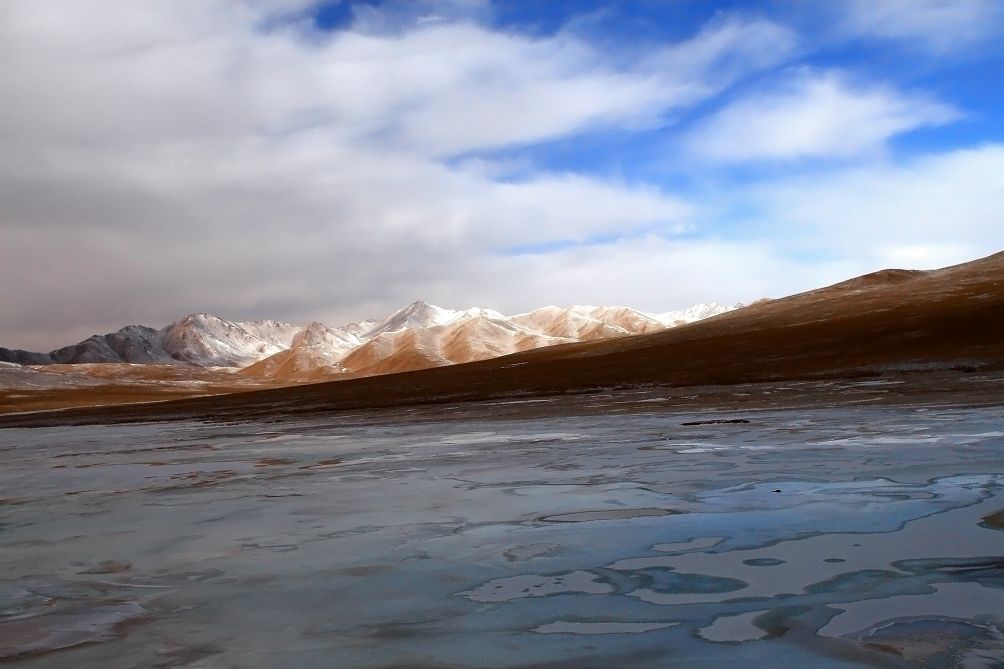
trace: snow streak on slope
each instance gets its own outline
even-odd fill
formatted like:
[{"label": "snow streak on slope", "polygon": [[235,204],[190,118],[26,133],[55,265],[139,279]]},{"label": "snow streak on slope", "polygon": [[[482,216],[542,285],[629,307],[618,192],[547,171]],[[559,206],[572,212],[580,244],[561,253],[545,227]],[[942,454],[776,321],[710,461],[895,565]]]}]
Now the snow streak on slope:
[{"label": "snow streak on slope", "polygon": [[306,381],[323,379],[335,374],[343,373],[346,369],[338,363],[348,353],[362,344],[362,340],[352,332],[345,329],[334,329],[317,322],[312,322],[296,334],[292,339],[288,348],[242,369],[242,375],[255,378]]}]

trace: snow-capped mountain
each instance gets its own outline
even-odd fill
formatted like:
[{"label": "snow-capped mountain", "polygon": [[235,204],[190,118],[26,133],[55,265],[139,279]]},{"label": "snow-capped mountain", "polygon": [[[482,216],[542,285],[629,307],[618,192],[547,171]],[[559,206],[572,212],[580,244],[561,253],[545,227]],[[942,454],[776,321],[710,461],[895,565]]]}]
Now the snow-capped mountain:
[{"label": "snow-capped mountain", "polygon": [[694,322],[729,311],[744,306],[740,304],[729,306],[713,302],[705,304],[699,304],[683,310],[671,311],[654,315],[654,318],[667,327],[672,327]]},{"label": "snow-capped mountain", "polygon": [[292,339],[288,348],[312,348],[321,349],[331,352],[346,352],[360,345],[363,340],[358,336],[343,328],[331,328],[319,322],[312,322],[296,334]]},{"label": "snow-capped mountain", "polygon": [[517,315],[512,318],[513,322],[529,330],[549,336],[578,341],[592,340],[632,334],[640,334],[664,329],[664,325],[655,317],[626,307],[586,306],[575,306],[567,308],[548,306],[526,313]]},{"label": "snow-capped mountain", "polygon": [[59,363],[134,363],[239,368],[241,377],[282,383],[375,375],[486,359],[550,345],[648,333],[709,317],[737,308],[712,303],[656,315],[618,306],[549,306],[509,317],[490,309],[452,310],[417,301],[381,319],[334,328],[315,322],[302,327],[272,320],[233,322],[206,313],[192,314],[160,329],[132,325],[113,333],[92,336],[83,342],[44,354],[0,348],[0,361],[36,365]]},{"label": "snow-capped mountain", "polygon": [[456,318],[458,313],[452,310],[446,309],[420,301],[416,301],[385,318],[364,334],[367,339],[375,337],[383,333],[396,332],[407,329],[424,329],[445,324]]},{"label": "snow-capped mountain", "polygon": [[160,330],[161,345],[172,359],[200,366],[217,366],[242,367],[279,352],[289,347],[294,336],[302,329],[289,324],[272,321],[230,322],[209,314],[193,314]]},{"label": "snow-capped mountain", "polygon": [[351,351],[364,343],[356,334],[345,329],[335,329],[318,322],[312,322],[294,336],[288,348],[256,362],[244,368],[241,373],[246,376],[255,378],[309,380],[345,372],[344,367],[339,364],[340,360]]},{"label": "snow-capped mountain", "polygon": [[293,338],[304,328],[274,321],[231,322],[203,313],[190,315],[159,330],[143,326],[127,326],[116,332],[103,335],[95,335],[77,344],[59,349],[46,354],[15,350],[0,349],[0,360],[25,364],[131,363],[148,364],[187,364],[202,367],[242,367],[291,347]]},{"label": "snow-capped mountain", "polygon": [[729,311],[739,306],[699,305],[687,310],[656,316],[625,307],[596,306],[546,307],[509,317],[490,309],[475,308],[459,311],[445,309],[422,302],[416,302],[375,323],[367,330],[327,329],[295,341],[290,348],[241,370],[240,375],[294,382],[378,375],[482,360],[550,345],[648,333]]}]

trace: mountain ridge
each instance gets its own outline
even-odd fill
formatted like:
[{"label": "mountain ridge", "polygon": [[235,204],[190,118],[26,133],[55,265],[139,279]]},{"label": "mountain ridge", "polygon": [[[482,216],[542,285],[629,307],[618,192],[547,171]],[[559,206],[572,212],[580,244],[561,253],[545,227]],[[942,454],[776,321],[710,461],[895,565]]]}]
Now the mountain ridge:
[{"label": "mountain ridge", "polygon": [[46,353],[0,348],[0,361],[28,365],[125,363],[237,369],[246,378],[297,383],[405,371],[485,359],[547,345],[648,332],[679,324],[678,313],[693,319],[723,313],[742,305],[726,306],[715,303],[698,305],[682,312],[671,312],[672,322],[660,322],[660,317],[625,307],[598,307],[594,306],[546,307],[508,317],[495,310],[475,307],[464,310],[447,309],[418,300],[378,320],[370,320],[333,328],[317,321],[301,326],[274,320],[230,321],[208,313],[192,313],[159,329],[135,324]]}]

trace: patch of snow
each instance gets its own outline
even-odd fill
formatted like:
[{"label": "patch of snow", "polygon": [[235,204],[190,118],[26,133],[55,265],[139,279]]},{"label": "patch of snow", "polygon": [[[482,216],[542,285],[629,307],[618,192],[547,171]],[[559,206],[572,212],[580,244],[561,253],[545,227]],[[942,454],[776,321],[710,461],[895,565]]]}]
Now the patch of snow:
[{"label": "patch of snow", "polygon": [[681,310],[664,312],[659,314],[652,314],[652,317],[668,327],[691,323],[738,309],[744,306],[741,302],[734,305],[723,305],[716,302],[700,304]]},{"label": "patch of snow", "polygon": [[372,338],[384,333],[390,333],[408,329],[426,329],[436,326],[444,325],[458,318],[461,312],[442,308],[422,301],[417,301],[395,312],[378,323],[366,333],[364,338]]}]

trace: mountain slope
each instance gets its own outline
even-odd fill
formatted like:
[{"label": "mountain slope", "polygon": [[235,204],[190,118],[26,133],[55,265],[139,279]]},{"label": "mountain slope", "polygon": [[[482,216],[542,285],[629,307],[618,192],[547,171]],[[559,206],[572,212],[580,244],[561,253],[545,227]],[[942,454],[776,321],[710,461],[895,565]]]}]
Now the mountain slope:
[{"label": "mountain slope", "polygon": [[340,363],[343,357],[363,342],[359,337],[343,329],[335,329],[314,321],[297,333],[291,340],[288,348],[243,368],[240,372],[242,376],[250,378],[306,381],[325,380],[335,375],[344,373],[345,369]]},{"label": "mountain slope", "polygon": [[0,360],[13,363],[41,365],[46,364],[62,364],[104,362],[116,362],[150,364],[156,364],[173,362],[172,358],[161,346],[161,332],[151,328],[133,325],[125,327],[116,332],[103,335],[95,335],[79,343],[58,349],[46,354],[26,351],[0,348]]},{"label": "mountain slope", "polygon": [[[1002,253],[970,263],[912,275],[877,273],[825,288],[759,304],[696,323],[646,335],[549,347],[486,361],[387,376],[149,405],[140,412],[126,407],[95,411],[73,410],[51,416],[0,419],[5,424],[46,424],[63,421],[93,422],[198,416],[231,419],[406,405],[580,392],[596,388],[645,385],[686,386],[814,378],[833,378],[907,370],[1004,370],[1004,257]],[[996,386],[985,391],[1002,393]]]},{"label": "mountain slope", "polygon": [[0,361],[37,365],[99,363],[166,364],[184,364],[202,367],[240,367],[289,347],[293,338],[302,328],[275,321],[230,322],[209,314],[202,313],[189,315],[159,330],[143,326],[133,325],[105,335],[95,335],[77,344],[58,349],[47,354],[0,348]]},{"label": "mountain slope", "polygon": [[288,345],[298,327],[272,321],[257,321],[250,323],[250,331],[244,324],[227,321],[205,313],[191,315],[164,328],[160,333],[162,347],[172,359],[200,366],[241,367],[278,352]]}]

